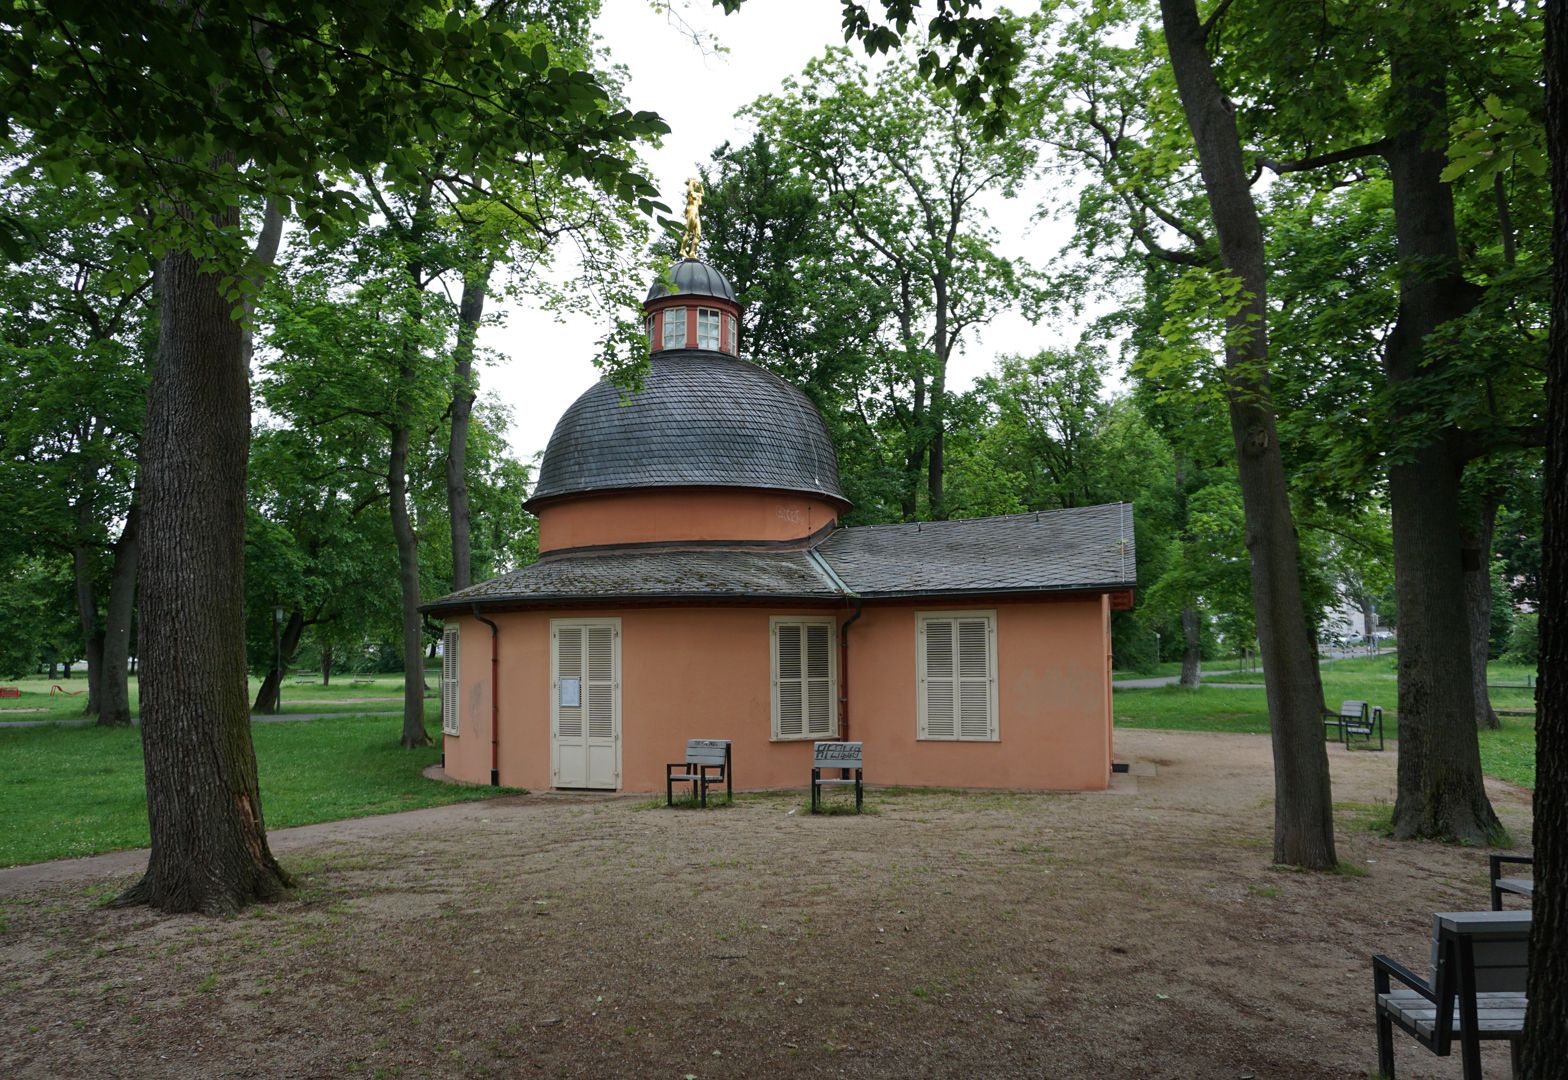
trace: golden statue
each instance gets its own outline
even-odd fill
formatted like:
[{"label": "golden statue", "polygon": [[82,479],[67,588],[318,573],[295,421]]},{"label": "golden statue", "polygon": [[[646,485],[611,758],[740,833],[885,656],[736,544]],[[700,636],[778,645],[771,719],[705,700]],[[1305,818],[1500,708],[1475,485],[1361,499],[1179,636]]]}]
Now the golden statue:
[{"label": "golden statue", "polygon": [[702,234],[699,213],[705,190],[700,180],[696,178],[689,178],[686,185],[685,229],[679,252],[684,259],[695,259],[698,244]]}]

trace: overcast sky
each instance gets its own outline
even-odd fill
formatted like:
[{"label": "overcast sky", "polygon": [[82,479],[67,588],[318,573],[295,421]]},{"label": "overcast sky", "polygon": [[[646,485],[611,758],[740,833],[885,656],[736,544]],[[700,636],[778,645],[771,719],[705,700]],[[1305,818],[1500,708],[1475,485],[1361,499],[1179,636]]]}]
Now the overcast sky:
[{"label": "overcast sky", "polygon": [[[684,183],[723,141],[744,142],[751,132],[733,114],[760,95],[772,92],[828,46],[842,44],[839,0],[748,0],[737,14],[727,17],[703,0],[694,0],[681,13],[689,26],[712,33],[730,51],[719,56],[699,50],[685,29],[653,10],[647,0],[607,0],[597,29],[612,60],[630,71],[628,94],[632,108],[657,111],[673,130],[660,147],[645,154],[666,203],[678,212],[684,198]],[[502,305],[503,325],[484,330],[480,342],[503,357],[481,373],[482,386],[509,404],[515,418],[509,436],[515,452],[525,460],[544,448],[561,413],[599,378],[593,363],[594,345],[605,329],[582,317],[557,323],[555,317],[517,305]],[[962,392],[1003,353],[1030,352],[1063,339],[1063,326],[1032,327],[1017,314],[1001,317],[981,332],[951,366],[948,386]],[[1037,188],[1010,202],[995,200],[990,214],[1002,237],[1001,253],[1043,264],[1054,256],[1068,236],[1062,226],[1029,221],[1044,192]]]}]

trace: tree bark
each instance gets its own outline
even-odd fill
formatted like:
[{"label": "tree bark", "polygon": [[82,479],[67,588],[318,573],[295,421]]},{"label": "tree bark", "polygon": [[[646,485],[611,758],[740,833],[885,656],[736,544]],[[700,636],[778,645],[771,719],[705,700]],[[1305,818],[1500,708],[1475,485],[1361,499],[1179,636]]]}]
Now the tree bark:
[{"label": "tree bark", "polygon": [[[1396,593],[1400,623],[1398,672],[1399,730],[1398,784],[1393,823],[1396,838],[1427,837],[1482,844],[1492,841],[1501,828],[1484,790],[1475,717],[1475,693],[1459,529],[1462,461],[1457,430],[1448,427],[1392,459],[1389,469]],[[1413,387],[1440,374],[1441,359],[1426,355],[1425,340],[1440,324],[1465,312],[1475,301],[1475,290],[1461,275],[1451,187],[1439,178],[1447,160],[1442,134],[1447,131],[1446,70],[1432,59],[1395,55],[1390,62],[1391,111],[1403,124],[1389,133],[1389,159],[1400,270],[1399,317],[1385,344],[1383,362],[1396,404],[1396,422],[1419,421],[1419,405],[1411,404]]]},{"label": "tree bark", "polygon": [[1199,612],[1189,603],[1182,608],[1181,619],[1184,645],[1180,686],[1195,690],[1200,684],[1201,672],[1200,668],[1201,652]]},{"label": "tree bark", "polygon": [[279,707],[279,687],[299,644],[305,623],[303,610],[293,610],[289,614],[280,636],[279,651],[280,655],[269,669],[263,680],[251,709],[252,714],[277,714]]},{"label": "tree bark", "polygon": [[109,595],[105,614],[99,720],[99,726],[128,726],[131,721],[128,680],[128,657],[136,588],[139,553],[138,535],[140,507],[133,501],[120,537],[115,543]]},{"label": "tree bark", "polygon": [[1461,527],[1461,540],[1464,550],[1464,577],[1472,672],[1475,723],[1480,728],[1496,730],[1500,727],[1500,719],[1490,703],[1487,684],[1493,596],[1491,566],[1495,520],[1502,496],[1495,489],[1483,493],[1479,512],[1475,519]]},{"label": "tree bark", "polygon": [[321,652],[321,665],[322,685],[324,689],[329,686],[333,661],[333,652],[330,645],[323,645]]},{"label": "tree bark", "polygon": [[[163,258],[160,274],[161,317],[156,370],[148,391],[140,477],[140,652],[146,661],[141,678],[141,713],[151,850],[145,877],[115,900],[117,906],[145,903],[164,912],[228,913],[256,900],[274,900],[291,882],[268,847],[248,715],[243,573],[250,402],[240,322],[223,294],[220,274],[201,272],[197,258],[178,251]],[[230,211],[218,226],[239,229],[238,211]]]},{"label": "tree bark", "polygon": [[1553,275],[1546,414],[1548,437],[1544,482],[1542,588],[1536,746],[1537,780],[1534,796],[1534,892],[1527,994],[1533,1006],[1528,1010],[1522,1048],[1522,1076],[1528,1080],[1546,1080],[1559,1075],[1568,1056],[1568,1010],[1560,1006],[1568,997],[1568,77],[1568,0],[1547,0],[1545,37],[1546,127],[1553,195]]},{"label": "tree bark", "polygon": [[452,591],[466,588],[473,583],[470,509],[467,484],[466,453],[472,410],[477,393],[472,370],[478,329],[482,319],[493,264],[485,263],[464,276],[464,287],[459,307],[456,345],[454,351],[454,376],[446,476],[452,552]]},{"label": "tree bark", "polygon": [[[412,526],[407,499],[407,473],[410,438],[410,428],[405,424],[393,429],[388,474],[389,508],[398,555],[401,601],[402,647],[404,670],[404,713],[401,745],[409,748],[430,745],[430,740],[424,725],[424,701],[422,623],[419,612],[420,586],[416,536]],[[404,380],[412,379],[412,372],[404,370]]]},{"label": "tree bark", "polygon": [[[83,710],[83,715],[98,715],[100,711],[100,680],[102,667],[103,639],[104,630],[99,618],[91,547],[79,541],[73,548],[74,590],[83,643],[83,658],[87,667],[88,689]],[[78,506],[79,529],[90,526],[91,513],[84,503]]]},{"label": "tree bark", "polygon": [[1166,39],[1178,91],[1197,149],[1200,168],[1225,268],[1238,279],[1244,292],[1241,309],[1228,319],[1225,370],[1229,417],[1237,457],[1250,562],[1254,614],[1269,706],[1275,769],[1275,862],[1317,869],[1337,866],[1328,762],[1321,724],[1322,689],[1300,589],[1297,539],[1287,492],[1268,379],[1266,268],[1263,234],[1242,156],[1233,107],[1216,80],[1194,0],[1160,0]]}]

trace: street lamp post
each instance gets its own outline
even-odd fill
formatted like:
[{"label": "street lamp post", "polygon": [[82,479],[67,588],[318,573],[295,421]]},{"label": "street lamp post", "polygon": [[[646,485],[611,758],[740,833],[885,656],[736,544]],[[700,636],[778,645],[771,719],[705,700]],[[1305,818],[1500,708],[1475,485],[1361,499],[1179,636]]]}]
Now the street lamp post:
[{"label": "street lamp post", "polygon": [[281,630],[284,608],[280,605],[274,607],[274,674],[275,682],[274,713],[281,713],[282,664],[281,659]]}]

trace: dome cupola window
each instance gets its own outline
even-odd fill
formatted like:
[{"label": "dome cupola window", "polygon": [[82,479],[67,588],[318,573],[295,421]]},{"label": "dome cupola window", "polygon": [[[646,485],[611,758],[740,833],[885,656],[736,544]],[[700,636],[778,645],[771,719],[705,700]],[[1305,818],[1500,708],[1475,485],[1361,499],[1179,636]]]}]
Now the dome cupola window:
[{"label": "dome cupola window", "polygon": [[662,349],[679,349],[687,347],[686,309],[681,306],[665,308],[662,313]]},{"label": "dome cupola window", "polygon": [[697,315],[697,336],[696,347],[700,349],[720,350],[720,333],[721,311],[710,308],[699,308]]}]

